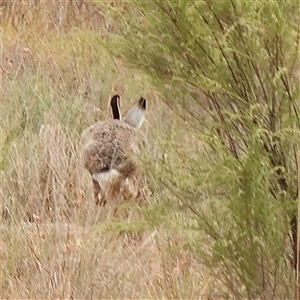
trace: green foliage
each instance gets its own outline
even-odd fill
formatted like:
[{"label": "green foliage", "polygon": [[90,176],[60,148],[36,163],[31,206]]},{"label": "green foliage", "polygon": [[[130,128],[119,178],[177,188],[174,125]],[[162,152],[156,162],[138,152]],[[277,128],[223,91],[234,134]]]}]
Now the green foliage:
[{"label": "green foliage", "polygon": [[[291,280],[287,271],[286,248],[286,242],[289,230],[289,221],[288,217],[289,205],[295,205],[293,199],[286,199],[290,202],[280,202],[270,192],[272,179],[276,170],[270,169],[268,153],[258,144],[254,144],[250,147],[248,155],[238,162],[227,157],[222,161],[218,160],[218,165],[214,166],[212,176],[218,183],[222,194],[217,197],[212,193],[208,193],[209,203],[208,202],[209,211],[199,211],[199,228],[204,229],[208,235],[212,237],[214,241],[211,254],[206,257],[206,263],[213,267],[220,267],[233,293],[239,298],[247,297],[252,299],[266,295],[283,295],[281,290],[283,283],[292,291]],[[245,290],[235,288],[242,284]],[[216,217],[212,218],[211,211]],[[293,294],[287,294],[290,298]],[[215,175],[217,171],[220,175]]]},{"label": "green foliage", "polygon": [[[191,136],[183,139],[181,148],[186,158],[172,166],[162,164],[160,177],[170,182],[172,189],[176,189],[178,198],[183,199],[198,217],[199,228],[204,229],[213,241],[211,253],[207,253],[207,260],[222,270],[228,287],[237,298],[279,297],[292,297],[289,268],[285,266],[289,255],[288,236],[290,221],[295,216],[298,185],[297,152],[300,133],[299,78],[299,4],[294,2],[268,1],[135,1],[110,8],[112,15],[116,18],[118,30],[109,46],[112,52],[122,57],[132,68],[145,71],[154,86],[162,93],[165,102],[179,114],[188,124]],[[194,132],[207,146],[204,152],[192,153],[188,142]],[[205,206],[199,197],[201,193],[206,195]],[[293,245],[297,244],[297,237],[293,231]]]}]

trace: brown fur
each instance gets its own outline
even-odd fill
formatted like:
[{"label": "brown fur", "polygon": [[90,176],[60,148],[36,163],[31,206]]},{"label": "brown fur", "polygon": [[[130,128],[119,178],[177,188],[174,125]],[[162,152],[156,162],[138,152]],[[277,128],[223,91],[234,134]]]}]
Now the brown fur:
[{"label": "brown fur", "polygon": [[103,194],[97,181],[93,180],[94,194],[97,204],[105,204],[106,201],[110,201],[121,196],[125,198],[138,196],[138,185],[141,177],[141,173],[139,169],[137,157],[140,153],[137,142],[137,138],[135,129],[123,121],[117,120],[109,120],[107,121],[101,121],[87,128],[82,134],[81,141],[83,148],[83,163],[85,168],[92,174],[100,173],[112,169],[117,170],[121,175],[112,181],[108,190]]}]

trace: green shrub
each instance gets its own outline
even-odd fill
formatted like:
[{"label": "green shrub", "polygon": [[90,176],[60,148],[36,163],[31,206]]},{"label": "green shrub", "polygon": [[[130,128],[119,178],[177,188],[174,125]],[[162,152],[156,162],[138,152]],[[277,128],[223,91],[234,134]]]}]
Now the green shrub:
[{"label": "green shrub", "polygon": [[[296,2],[268,1],[143,1],[136,0],[109,8],[117,27],[115,37],[108,42],[111,51],[120,56],[134,69],[141,70],[147,74],[152,83],[160,92],[165,102],[183,118],[190,129],[190,136],[183,137],[181,148],[183,159],[172,165],[162,165],[159,175],[195,214],[198,221],[198,229],[205,230],[211,243],[210,251],[203,251],[201,245],[196,243],[195,251],[201,252],[205,261],[215,268],[217,274],[221,272],[228,287],[237,298],[264,298],[292,297],[291,268],[287,262],[290,252],[288,236],[291,230],[293,248],[297,249],[297,210],[298,184],[297,154],[300,124],[299,89],[299,8]],[[189,145],[194,139],[193,134],[206,145],[197,153],[192,153]],[[293,251],[293,264],[296,269],[297,251]]]}]

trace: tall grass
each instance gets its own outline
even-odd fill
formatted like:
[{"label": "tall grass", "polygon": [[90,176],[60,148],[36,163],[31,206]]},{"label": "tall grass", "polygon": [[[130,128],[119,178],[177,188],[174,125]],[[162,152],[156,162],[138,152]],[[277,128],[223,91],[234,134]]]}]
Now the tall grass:
[{"label": "tall grass", "polygon": [[[80,1],[47,1],[23,2],[17,1],[1,1],[1,35],[2,40],[1,55],[2,88],[1,94],[0,179],[1,232],[0,239],[1,298],[13,299],[70,298],[205,298],[222,293],[222,287],[218,287],[218,282],[189,249],[187,241],[204,238],[200,233],[186,226],[194,221],[186,212],[177,210],[178,201],[159,179],[166,171],[164,167],[173,166],[184,160],[185,154],[179,149],[185,132],[184,122],[161,101],[160,96],[145,79],[142,73],[130,70],[103,46],[103,34],[117,30],[106,6],[100,8],[92,3]],[[79,138],[83,129],[97,120],[110,118],[109,99],[114,92],[122,95],[122,110],[126,108],[143,94],[149,103],[146,122],[140,133],[143,165],[152,194],[146,197],[143,205],[123,203],[115,214],[112,207],[95,207],[89,175],[81,166]],[[190,148],[199,149],[199,143],[195,136]],[[174,209],[169,209],[169,203],[174,203]]]}]

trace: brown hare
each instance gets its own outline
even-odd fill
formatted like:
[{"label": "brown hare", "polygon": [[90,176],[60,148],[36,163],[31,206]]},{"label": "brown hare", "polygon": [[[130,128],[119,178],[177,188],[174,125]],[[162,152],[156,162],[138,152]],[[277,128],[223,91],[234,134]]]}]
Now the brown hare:
[{"label": "brown hare", "polygon": [[97,204],[103,205],[108,202],[119,199],[120,197],[127,198],[136,198],[139,193],[139,185],[141,178],[141,173],[137,159],[140,153],[136,132],[136,128],[140,128],[145,118],[146,106],[146,100],[142,97],[130,108],[122,119],[120,109],[120,95],[114,95],[111,100],[111,106],[114,120],[100,121],[89,127],[83,131],[81,138],[83,162],[85,168],[90,172],[93,182],[94,196]]}]

